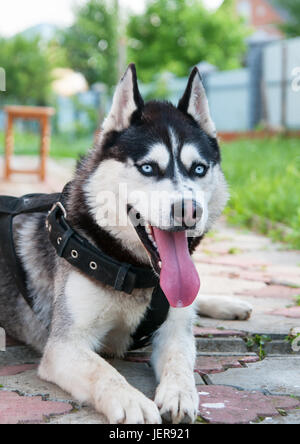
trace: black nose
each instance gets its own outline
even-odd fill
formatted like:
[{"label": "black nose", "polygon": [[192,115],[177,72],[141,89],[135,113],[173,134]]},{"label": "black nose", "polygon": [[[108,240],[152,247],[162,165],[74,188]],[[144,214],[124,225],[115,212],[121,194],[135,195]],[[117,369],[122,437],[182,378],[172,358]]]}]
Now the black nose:
[{"label": "black nose", "polygon": [[201,220],[203,214],[203,210],[201,206],[194,200],[181,200],[172,204],[171,211],[171,215],[173,223],[174,221],[174,226],[179,228],[186,229],[190,229],[195,228],[196,224]]}]

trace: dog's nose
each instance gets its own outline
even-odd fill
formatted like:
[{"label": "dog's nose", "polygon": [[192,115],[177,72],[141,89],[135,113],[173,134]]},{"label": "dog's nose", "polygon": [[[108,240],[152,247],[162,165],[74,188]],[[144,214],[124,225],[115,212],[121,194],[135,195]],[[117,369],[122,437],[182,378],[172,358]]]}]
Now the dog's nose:
[{"label": "dog's nose", "polygon": [[181,227],[184,229],[190,228],[191,229],[195,227],[197,223],[201,220],[203,214],[203,210],[201,206],[194,200],[182,200],[172,203],[171,214],[175,227]]}]

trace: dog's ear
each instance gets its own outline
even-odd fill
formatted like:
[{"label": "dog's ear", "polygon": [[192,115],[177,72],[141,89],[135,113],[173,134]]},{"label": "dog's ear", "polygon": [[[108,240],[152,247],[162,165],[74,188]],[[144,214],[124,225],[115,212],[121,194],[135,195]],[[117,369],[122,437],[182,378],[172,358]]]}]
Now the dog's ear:
[{"label": "dog's ear", "polygon": [[139,92],[137,78],[136,69],[134,64],[130,64],[127,69],[124,75],[120,81],[117,87],[114,95],[111,109],[103,124],[103,131],[106,133],[112,131],[120,131],[129,127],[133,113],[138,118],[144,106],[144,102]]},{"label": "dog's ear", "polygon": [[185,113],[190,115],[210,137],[216,138],[216,129],[214,124],[211,118],[209,108],[208,102],[206,94],[200,74],[196,66],[190,75],[187,87],[183,96],[180,100],[178,104],[178,109]]}]

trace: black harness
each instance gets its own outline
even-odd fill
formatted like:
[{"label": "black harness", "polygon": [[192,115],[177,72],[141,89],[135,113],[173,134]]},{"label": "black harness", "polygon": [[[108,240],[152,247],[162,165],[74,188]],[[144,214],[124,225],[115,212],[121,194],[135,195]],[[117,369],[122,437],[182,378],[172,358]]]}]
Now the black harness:
[{"label": "black harness", "polygon": [[46,221],[46,225],[51,243],[56,250],[57,254],[86,275],[116,290],[129,294],[135,289],[154,288],[150,305],[144,318],[133,335],[132,351],[150,344],[154,332],[163,324],[167,317],[170,305],[160,287],[158,278],[154,273],[151,267],[136,267],[126,263],[122,263],[106,255],[73,229],[67,221],[67,214],[63,204],[64,192],[61,194],[31,194],[18,198],[7,196],[0,196],[0,243],[6,262],[8,271],[13,278],[20,292],[30,307],[33,309],[33,301],[28,291],[26,283],[26,273],[16,251],[13,236],[13,218],[18,215],[49,212]]}]

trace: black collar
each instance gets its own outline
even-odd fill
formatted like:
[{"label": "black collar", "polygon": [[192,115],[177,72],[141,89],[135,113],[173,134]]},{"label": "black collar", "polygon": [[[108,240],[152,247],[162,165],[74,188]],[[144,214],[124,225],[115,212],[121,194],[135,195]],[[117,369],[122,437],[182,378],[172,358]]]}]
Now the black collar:
[{"label": "black collar", "polygon": [[46,224],[50,240],[58,255],[66,260],[73,266],[77,268],[85,274],[94,279],[112,287],[116,290],[131,294],[134,289],[144,289],[154,287],[158,284],[158,279],[151,267],[136,267],[126,263],[122,263],[108,256],[80,235],[71,227],[67,221],[67,213],[62,203],[59,200],[52,208],[48,215]]},{"label": "black collar", "polygon": [[160,287],[158,278],[155,274],[151,267],[137,267],[126,263],[122,263],[110,257],[97,248],[79,234],[71,227],[67,221],[67,213],[61,201],[55,203],[50,211],[46,220],[46,226],[49,233],[49,238],[58,255],[89,277],[94,279],[119,291],[131,294],[134,289],[141,289],[154,288],[152,295],[151,303],[147,310],[146,314],[135,332],[132,336],[133,342],[131,350],[140,348],[149,344],[153,335],[166,320],[170,307],[166,297]]}]

